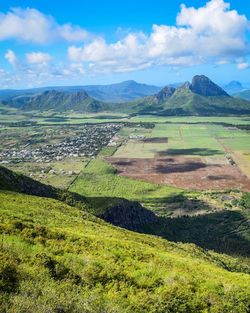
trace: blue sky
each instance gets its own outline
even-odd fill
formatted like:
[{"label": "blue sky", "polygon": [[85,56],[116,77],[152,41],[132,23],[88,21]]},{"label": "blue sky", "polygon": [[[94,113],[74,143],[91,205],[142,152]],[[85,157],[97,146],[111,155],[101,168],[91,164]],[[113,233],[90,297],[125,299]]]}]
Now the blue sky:
[{"label": "blue sky", "polygon": [[234,80],[239,80],[246,84],[250,83],[249,39],[250,19],[250,6],[246,6],[246,0],[222,0],[194,1],[188,0],[156,1],[97,1],[35,0],[6,1],[0,5],[0,88],[22,88],[47,85],[98,84],[112,83],[130,79],[152,84],[163,85],[170,83],[189,80],[196,74],[204,74],[221,84]]}]

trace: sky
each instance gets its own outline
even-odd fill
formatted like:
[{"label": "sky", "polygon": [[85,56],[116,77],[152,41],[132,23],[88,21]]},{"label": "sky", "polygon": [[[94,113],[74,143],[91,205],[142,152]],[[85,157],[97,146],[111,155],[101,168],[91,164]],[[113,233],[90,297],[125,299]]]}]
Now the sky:
[{"label": "sky", "polygon": [[134,1],[94,0],[90,1],[64,0],[12,0],[0,3],[0,88],[28,88],[41,86],[107,84],[128,80],[135,80],[140,82],[162,86],[172,83],[190,80],[197,74],[203,74],[220,84],[225,84],[233,80],[237,80],[250,87],[250,5],[246,4],[249,0],[174,0]]}]

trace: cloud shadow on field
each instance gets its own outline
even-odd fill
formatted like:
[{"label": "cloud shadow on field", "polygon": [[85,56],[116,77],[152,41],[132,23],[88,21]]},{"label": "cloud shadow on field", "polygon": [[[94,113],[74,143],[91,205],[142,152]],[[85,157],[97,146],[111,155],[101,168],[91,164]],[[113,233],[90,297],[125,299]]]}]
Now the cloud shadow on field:
[{"label": "cloud shadow on field", "polygon": [[191,148],[189,149],[169,149],[165,151],[162,151],[158,152],[159,157],[160,156],[177,155],[187,155],[204,156],[211,156],[220,154],[224,154],[223,151],[218,150],[214,149],[200,148]]},{"label": "cloud shadow on field", "polygon": [[200,169],[203,168],[207,167],[207,165],[203,163],[200,163],[188,162],[186,163],[179,164],[163,165],[159,165],[155,167],[155,172],[158,173],[165,174],[176,173],[189,172],[195,171]]}]

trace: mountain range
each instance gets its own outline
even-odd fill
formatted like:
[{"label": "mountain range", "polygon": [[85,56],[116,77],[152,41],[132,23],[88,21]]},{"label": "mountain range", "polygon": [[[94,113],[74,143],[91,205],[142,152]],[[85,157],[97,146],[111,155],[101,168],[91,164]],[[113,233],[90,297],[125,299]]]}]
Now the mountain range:
[{"label": "mountain range", "polygon": [[[6,100],[2,100],[3,104],[11,107],[15,107],[24,110],[52,110],[62,112],[72,110],[71,111],[92,113],[101,112],[115,112],[141,114],[180,115],[193,115],[242,114],[250,114],[250,102],[243,99],[230,96],[227,92],[204,75],[197,75],[193,77],[192,82],[186,82],[180,87],[176,87],[166,86],[152,95],[137,99],[133,101],[121,102],[112,101],[106,102],[93,98],[84,90],[74,90],[75,86],[71,89],[66,90],[48,90],[31,94],[24,94],[13,96]],[[154,86],[141,85],[129,80],[124,86],[125,90],[131,90],[128,86],[136,86],[140,89],[149,92],[154,90]],[[108,87],[117,91],[116,87]]]},{"label": "mountain range", "polygon": [[229,114],[250,114],[250,102],[237,98],[237,99],[231,96],[223,89],[210,80],[209,78],[203,75],[197,75],[193,77],[191,84],[190,82],[184,83],[181,87],[177,88],[169,87],[164,87],[158,94],[138,100],[133,103],[134,111],[141,114],[146,113],[155,113],[163,115],[206,115]]},{"label": "mountain range", "polygon": [[0,90],[0,100],[7,100],[16,96],[28,96],[54,90],[59,92],[72,93],[83,91],[87,92],[89,96],[94,98],[100,101],[109,102],[122,102],[131,101],[159,92],[162,88],[156,86],[138,83],[132,80],[128,80],[123,82],[114,84],[106,85],[98,85],[76,86],[64,86],[46,87],[36,88],[21,90],[14,90],[8,89],[4,90]]}]

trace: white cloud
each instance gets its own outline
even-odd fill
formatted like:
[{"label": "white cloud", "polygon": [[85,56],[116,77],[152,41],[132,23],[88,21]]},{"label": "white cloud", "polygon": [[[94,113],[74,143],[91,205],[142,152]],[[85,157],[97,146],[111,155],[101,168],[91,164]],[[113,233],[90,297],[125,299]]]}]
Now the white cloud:
[{"label": "white cloud", "polygon": [[248,19],[236,11],[230,9],[230,5],[222,0],[210,0],[203,7],[197,8],[182,5],[174,26],[164,25],[153,25],[150,33],[126,31],[117,31],[122,38],[114,42],[108,42],[102,37],[94,37],[82,28],[69,24],[59,25],[53,17],[45,15],[34,9],[13,9],[5,14],[0,14],[0,40],[13,39],[40,44],[60,40],[71,42],[84,42],[86,38],[88,43],[78,45],[76,44],[69,46],[67,51],[68,61],[60,63],[60,60],[54,60],[49,53],[37,51],[26,53],[24,61],[11,50],[6,51],[5,57],[13,67],[12,72],[0,72],[1,86],[20,86],[25,83],[35,85],[44,84],[48,85],[51,81],[81,79],[83,75],[95,73],[104,73],[108,72],[119,73],[142,70],[156,66],[169,65],[175,71],[178,67],[209,63],[220,65],[233,63],[240,70],[250,68],[248,57],[250,50],[250,41],[246,35],[250,28]]},{"label": "white cloud", "polygon": [[4,56],[7,61],[13,66],[17,66],[19,63],[18,59],[15,53],[13,53],[15,52],[9,49],[5,54]]},{"label": "white cloud", "polygon": [[65,40],[70,42],[83,41],[88,36],[88,32],[78,26],[74,26],[70,24],[59,25],[53,17],[45,15],[39,11],[35,9],[30,8],[22,9],[18,8],[14,8],[5,14],[0,12],[0,40],[15,39],[23,41],[41,44],[46,43],[57,40]]},{"label": "white cloud", "polygon": [[239,14],[234,10],[230,10],[230,4],[226,3],[222,0],[211,0],[204,6],[200,8],[181,6],[181,10],[177,17],[176,26],[160,25],[153,25],[152,32],[148,35],[140,33],[130,33],[120,40],[113,43],[108,43],[102,38],[97,38],[90,43],[81,47],[77,46],[70,46],[68,49],[68,56],[71,61],[78,62],[78,61],[91,63],[91,69],[98,71],[98,69],[102,70],[113,71],[135,70],[149,66],[158,65],[191,65],[199,63],[204,63],[212,59],[217,62],[223,59],[228,59],[232,60],[245,54],[249,47],[245,37],[246,32],[249,28],[249,22],[245,16]]},{"label": "white cloud", "polygon": [[239,70],[244,70],[250,68],[250,64],[246,62],[241,62],[243,63],[239,63],[238,62],[237,67]]},{"label": "white cloud", "polygon": [[52,59],[52,58],[48,53],[36,52],[30,52],[32,53],[27,53],[26,56],[27,63],[32,64],[45,64],[49,63]]},{"label": "white cloud", "polygon": [[70,24],[64,24],[58,28],[58,32],[62,38],[63,38],[67,41],[71,42],[84,41],[89,35],[89,33],[85,30],[81,28],[78,26],[73,26]]}]

